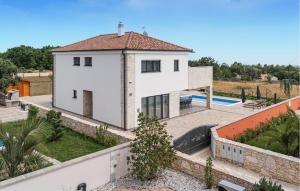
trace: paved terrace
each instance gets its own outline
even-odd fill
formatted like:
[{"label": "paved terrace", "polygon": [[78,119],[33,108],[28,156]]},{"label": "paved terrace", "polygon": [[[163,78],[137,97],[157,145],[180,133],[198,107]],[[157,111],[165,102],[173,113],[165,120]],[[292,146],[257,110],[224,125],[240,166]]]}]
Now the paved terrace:
[{"label": "paved terrace", "polygon": [[[212,104],[212,109],[205,109],[205,103],[193,102],[193,104],[202,109],[200,110],[189,114],[183,115],[162,121],[167,122],[167,126],[166,128],[169,134],[173,136],[173,139],[176,139],[181,136],[195,128],[199,127],[203,125],[216,125],[230,121],[235,119],[238,117],[249,114],[257,110],[255,110],[242,107],[242,103],[232,106],[225,106]],[[46,107],[51,108],[51,95],[42,95],[44,96],[23,97],[22,100],[26,102],[26,101],[30,102]],[[122,129],[114,128],[110,128],[113,132],[129,138],[134,136],[130,131],[123,131]],[[61,111],[68,114],[73,115],[81,119],[97,123],[99,123],[95,120],[91,119],[72,113],[65,111]]]},{"label": "paved terrace", "polygon": [[6,123],[5,122],[17,121],[22,120],[27,118],[27,111],[23,111],[19,108],[21,107],[11,107],[7,108],[2,106],[0,106],[0,122]]},{"label": "paved terrace", "polygon": [[[245,115],[251,114],[258,109],[254,110],[250,108],[244,108],[242,103],[240,103],[230,106],[219,105],[215,104],[211,104],[211,109],[206,109],[206,103],[204,103],[193,101],[191,109],[191,113],[187,114],[183,114],[180,116],[165,120],[163,121],[167,122],[167,129],[168,133],[172,135],[174,140],[190,131],[198,127],[205,125],[216,125],[228,122]],[[204,95],[196,91],[184,91],[181,95]],[[194,107],[199,109],[195,111]],[[220,97],[219,95],[214,97]],[[187,113],[186,111],[183,113]]]}]

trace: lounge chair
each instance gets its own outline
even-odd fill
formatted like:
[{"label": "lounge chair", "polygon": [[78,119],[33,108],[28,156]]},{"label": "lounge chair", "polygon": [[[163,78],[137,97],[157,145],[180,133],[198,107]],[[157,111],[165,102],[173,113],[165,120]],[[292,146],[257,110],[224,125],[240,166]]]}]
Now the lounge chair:
[{"label": "lounge chair", "polygon": [[243,105],[243,107],[248,108],[256,109],[260,109],[266,106],[266,102],[262,100],[258,100],[258,101],[247,103]]}]

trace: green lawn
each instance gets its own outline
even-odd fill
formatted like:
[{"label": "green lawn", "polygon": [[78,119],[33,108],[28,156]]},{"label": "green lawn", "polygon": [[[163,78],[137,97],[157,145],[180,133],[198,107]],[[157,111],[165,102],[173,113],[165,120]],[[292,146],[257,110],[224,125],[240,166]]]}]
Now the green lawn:
[{"label": "green lawn", "polygon": [[[47,133],[49,135],[50,129],[48,122],[47,127],[41,131],[40,135],[38,136],[40,141],[41,141],[36,148],[36,150],[45,155],[56,159],[62,162],[82,156],[101,150],[105,149],[106,147],[102,145],[97,143],[94,139],[91,138],[66,128],[64,128],[64,134],[62,138],[57,141],[51,142],[49,143],[45,141]],[[19,128],[22,121],[17,122],[12,122],[4,124],[4,128],[10,131],[15,131]]]}]

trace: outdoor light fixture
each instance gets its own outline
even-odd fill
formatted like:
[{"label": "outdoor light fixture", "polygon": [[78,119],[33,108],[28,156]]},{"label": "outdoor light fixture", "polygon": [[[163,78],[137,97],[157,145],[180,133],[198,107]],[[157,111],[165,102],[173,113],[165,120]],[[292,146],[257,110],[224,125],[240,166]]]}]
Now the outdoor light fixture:
[{"label": "outdoor light fixture", "polygon": [[77,190],[86,191],[86,187],[87,187],[86,183],[82,183],[77,186]]}]

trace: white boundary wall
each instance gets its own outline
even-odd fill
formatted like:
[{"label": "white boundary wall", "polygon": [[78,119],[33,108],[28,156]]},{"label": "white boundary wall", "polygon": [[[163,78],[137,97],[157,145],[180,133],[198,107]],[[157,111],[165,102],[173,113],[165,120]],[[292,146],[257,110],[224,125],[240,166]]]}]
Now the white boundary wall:
[{"label": "white boundary wall", "polygon": [[14,178],[0,182],[0,190],[3,191],[73,191],[77,190],[77,186],[82,183],[87,183],[87,190],[93,189],[126,175],[128,167],[127,164],[127,157],[129,154],[129,147],[130,143],[129,142],[88,155],[46,168]]}]

